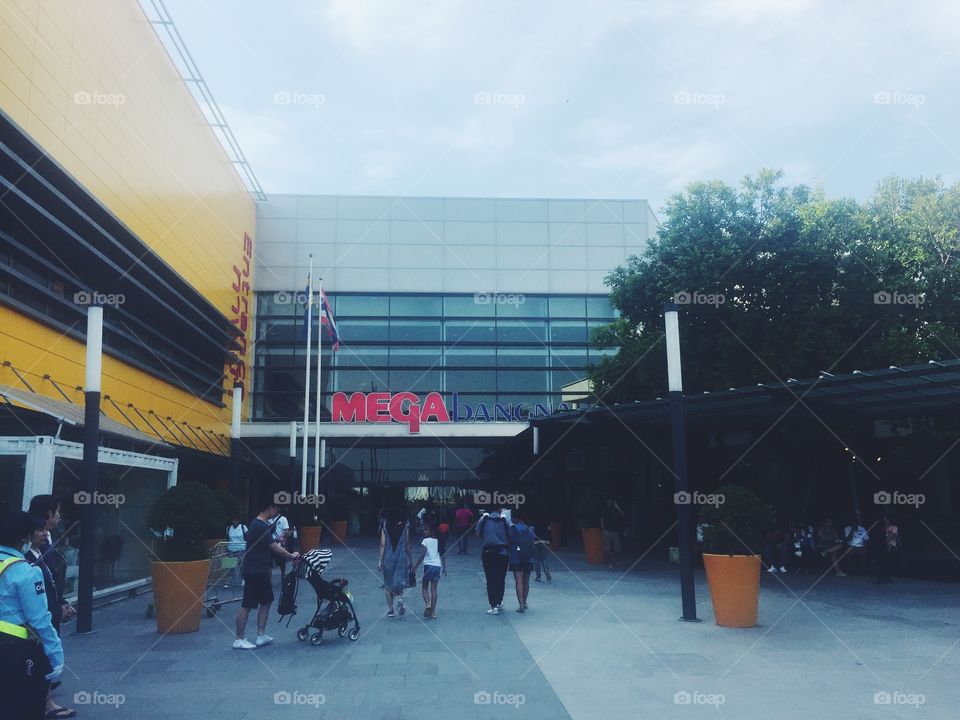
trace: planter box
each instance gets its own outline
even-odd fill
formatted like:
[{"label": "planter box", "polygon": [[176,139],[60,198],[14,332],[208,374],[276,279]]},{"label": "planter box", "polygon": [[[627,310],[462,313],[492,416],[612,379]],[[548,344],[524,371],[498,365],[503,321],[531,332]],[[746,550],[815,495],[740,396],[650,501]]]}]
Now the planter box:
[{"label": "planter box", "polygon": [[714,611],[716,624],[728,627],[745,628],[757,626],[761,565],[760,556],[732,555],[719,555],[704,553],[703,558]]},{"label": "planter box", "polygon": [[171,634],[194,632],[199,629],[204,596],[209,574],[210,560],[201,560],[188,562],[151,562],[151,568],[158,633]]}]

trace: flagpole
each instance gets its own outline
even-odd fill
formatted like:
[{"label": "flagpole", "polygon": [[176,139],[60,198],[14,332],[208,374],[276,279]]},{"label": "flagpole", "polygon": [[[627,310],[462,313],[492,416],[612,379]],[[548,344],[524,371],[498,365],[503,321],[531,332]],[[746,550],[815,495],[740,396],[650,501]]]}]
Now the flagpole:
[{"label": "flagpole", "polygon": [[319,278],[319,288],[318,292],[319,306],[318,345],[316,367],[316,407],[315,412],[314,465],[313,492],[315,496],[319,495],[319,472],[323,459],[320,454],[321,449],[320,436],[320,416],[322,389],[321,378],[322,352],[322,328],[325,316],[325,310],[323,306],[323,279]]},{"label": "flagpole", "polygon": [[307,302],[307,328],[305,374],[304,411],[303,455],[301,473],[301,498],[307,494],[307,470],[308,454],[309,420],[310,376],[310,360],[312,344],[312,279],[313,257],[311,252],[309,256],[309,268]]}]

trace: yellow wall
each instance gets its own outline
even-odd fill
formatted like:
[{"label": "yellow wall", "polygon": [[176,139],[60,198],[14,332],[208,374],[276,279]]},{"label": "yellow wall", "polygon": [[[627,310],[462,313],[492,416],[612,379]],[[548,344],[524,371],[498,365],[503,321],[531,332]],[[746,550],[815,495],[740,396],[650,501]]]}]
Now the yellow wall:
[{"label": "yellow wall", "polygon": [[[64,336],[58,331],[36,322],[0,304],[0,361],[8,358],[35,391],[61,401],[62,397],[50,381],[43,378],[48,373],[73,402],[81,407],[84,403],[84,392],[75,388],[84,386],[85,346],[81,343]],[[147,425],[127,408],[127,403],[133,403],[168,442],[189,446],[180,436],[168,434],[147,412],[152,409],[176,433],[166,418],[228,436],[230,432],[229,410],[223,411],[185,391],[175,388],[151,375],[130,367],[106,354],[103,359],[102,394],[113,399],[141,431],[155,437]],[[27,389],[11,368],[0,365],[0,383],[23,390]],[[130,426],[108,400],[103,400],[101,407],[108,417]]]},{"label": "yellow wall", "polygon": [[[235,317],[234,265],[243,266],[243,233],[254,234],[255,205],[136,0],[1,0],[0,5],[0,107],[158,255],[206,297],[227,318]],[[121,399],[136,387],[153,389],[155,407],[165,415],[190,402],[171,387],[114,362],[118,386],[112,390]],[[24,347],[13,345],[1,354],[19,367],[37,362],[35,369],[59,379],[74,370],[35,357]],[[201,401],[203,411],[229,423],[229,410],[222,411]],[[38,325],[18,337],[33,340],[42,334]],[[9,321],[13,314],[5,309],[3,317]],[[15,324],[31,323],[17,316]],[[63,358],[73,357],[74,347]]]}]

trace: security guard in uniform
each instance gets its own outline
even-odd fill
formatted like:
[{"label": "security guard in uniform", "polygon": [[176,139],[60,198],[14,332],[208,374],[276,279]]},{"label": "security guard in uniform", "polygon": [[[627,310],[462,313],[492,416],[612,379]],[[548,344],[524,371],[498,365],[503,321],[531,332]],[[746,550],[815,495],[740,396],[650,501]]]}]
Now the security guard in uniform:
[{"label": "security guard in uniform", "polygon": [[31,533],[44,525],[44,521],[18,511],[0,516],[0,708],[4,720],[32,720],[43,718],[49,682],[58,678],[62,672],[64,661],[62,643],[52,625],[41,568],[30,565],[19,550]]}]

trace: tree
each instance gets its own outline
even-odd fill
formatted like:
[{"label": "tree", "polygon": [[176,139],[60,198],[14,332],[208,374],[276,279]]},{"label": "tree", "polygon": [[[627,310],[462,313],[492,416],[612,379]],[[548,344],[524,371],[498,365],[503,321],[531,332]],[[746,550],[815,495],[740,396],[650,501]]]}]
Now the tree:
[{"label": "tree", "polygon": [[958,310],[955,299],[960,286],[957,259],[960,248],[960,186],[945,188],[940,180],[883,180],[870,202],[861,204],[849,199],[833,199],[805,186],[784,187],[780,173],[763,169],[755,178],[747,177],[739,189],[718,181],[694,183],[666,203],[663,224],[646,250],[608,275],[612,304],[621,311],[619,320],[598,329],[593,339],[599,346],[619,346],[619,351],[590,370],[596,393],[603,402],[650,399],[667,389],[662,315],[664,303],[676,299],[680,305],[685,392],[692,393],[816,375],[819,371],[844,372],[956,355]]}]

